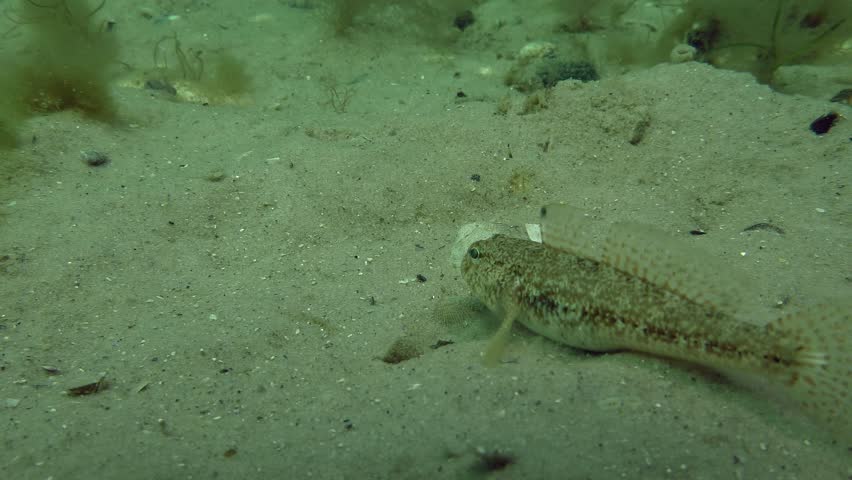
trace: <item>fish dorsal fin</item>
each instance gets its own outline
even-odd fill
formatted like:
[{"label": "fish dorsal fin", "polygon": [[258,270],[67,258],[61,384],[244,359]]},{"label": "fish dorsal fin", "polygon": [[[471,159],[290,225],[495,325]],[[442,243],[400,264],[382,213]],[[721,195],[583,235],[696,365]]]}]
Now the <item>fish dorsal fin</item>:
[{"label": "fish dorsal fin", "polygon": [[620,222],[612,225],[604,243],[602,261],[610,266],[698,303],[732,314],[747,302],[745,281],[741,274],[733,269],[725,268],[708,253],[682,240],[648,225],[631,222]]},{"label": "fish dorsal fin", "polygon": [[549,247],[594,260],[601,261],[603,252],[601,246],[600,234],[596,235],[593,223],[583,212],[576,208],[565,204],[551,204],[543,207],[540,212],[542,243]]},{"label": "fish dorsal fin", "polygon": [[738,272],[723,268],[718,260],[700,249],[649,225],[632,222],[619,222],[606,229],[592,221],[577,208],[563,204],[550,204],[541,209],[541,226],[543,243],[549,247],[603,263],[696,302],[708,305],[728,313],[735,313],[746,300],[746,282]]}]

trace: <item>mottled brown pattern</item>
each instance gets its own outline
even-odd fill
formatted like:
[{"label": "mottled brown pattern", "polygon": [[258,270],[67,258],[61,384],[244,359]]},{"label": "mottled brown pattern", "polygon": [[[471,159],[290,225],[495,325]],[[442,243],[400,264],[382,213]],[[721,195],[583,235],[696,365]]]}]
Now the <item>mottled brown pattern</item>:
[{"label": "mottled brown pattern", "polygon": [[778,351],[776,335],[765,329],[740,321],[710,305],[697,302],[637,276],[623,272],[603,262],[584,258],[531,241],[498,235],[490,239],[477,242],[471,247],[478,252],[478,259],[468,255],[463,262],[463,276],[475,294],[494,311],[508,311],[520,305],[522,313],[518,320],[532,330],[572,346],[595,351],[634,350],[693,362],[717,368],[733,368],[764,372],[793,362],[788,352]]},{"label": "mottled brown pattern", "polygon": [[[586,258],[563,249],[502,235],[497,235],[472,244],[462,263],[463,277],[475,295],[493,311],[514,318],[536,333],[577,348],[593,351],[633,350],[695,363],[723,371],[751,374],[788,389],[793,398],[843,439],[852,442],[852,399],[850,395],[852,360],[848,342],[852,328],[852,308],[845,306],[825,306],[812,312],[784,317],[763,327],[744,322],[703,299],[695,298],[670,286],[669,281],[657,272],[647,271],[648,277],[622,271],[618,268],[606,260]],[[625,244],[629,254],[650,255],[640,246]]]}]

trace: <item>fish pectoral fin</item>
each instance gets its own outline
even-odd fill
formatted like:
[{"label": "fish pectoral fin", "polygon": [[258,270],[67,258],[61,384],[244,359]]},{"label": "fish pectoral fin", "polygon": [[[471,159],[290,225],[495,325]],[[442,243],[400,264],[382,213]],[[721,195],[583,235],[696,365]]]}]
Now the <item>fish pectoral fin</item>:
[{"label": "fish pectoral fin", "polygon": [[513,325],[520,312],[517,307],[505,312],[501,325],[490,340],[484,352],[484,364],[488,367],[494,367],[499,363],[508,343]]}]

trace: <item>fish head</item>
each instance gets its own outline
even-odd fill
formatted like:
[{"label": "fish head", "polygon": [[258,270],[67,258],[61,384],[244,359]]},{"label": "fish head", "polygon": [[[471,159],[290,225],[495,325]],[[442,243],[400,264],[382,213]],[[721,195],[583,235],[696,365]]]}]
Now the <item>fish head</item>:
[{"label": "fish head", "polygon": [[499,313],[505,311],[507,306],[503,304],[513,297],[512,293],[517,287],[522,277],[523,273],[521,266],[516,260],[515,253],[533,242],[500,234],[496,234],[490,238],[473,242],[462,260],[461,270],[463,279],[475,296],[493,311]]}]

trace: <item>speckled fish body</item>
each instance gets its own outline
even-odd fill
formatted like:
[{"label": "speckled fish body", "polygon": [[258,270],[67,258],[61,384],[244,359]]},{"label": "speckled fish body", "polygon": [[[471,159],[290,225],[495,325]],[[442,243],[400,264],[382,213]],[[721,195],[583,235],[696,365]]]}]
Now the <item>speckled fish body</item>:
[{"label": "speckled fish body", "polygon": [[799,402],[830,423],[850,424],[852,359],[849,343],[852,332],[852,314],[846,306],[825,307],[813,312],[782,317],[764,326],[745,322],[701,293],[703,281],[685,266],[681,272],[674,256],[654,260],[655,255],[666,249],[664,241],[648,241],[648,237],[626,235],[608,239],[609,251],[602,255],[583,254],[588,249],[573,237],[578,225],[563,225],[547,218],[542,221],[543,243],[497,234],[471,244],[461,264],[462,276],[476,297],[493,311],[505,317],[502,331],[507,333],[513,321],[518,321],[534,332],[574,347],[592,351],[632,350],[704,365],[728,373],[752,375],[787,389]]},{"label": "speckled fish body", "polygon": [[783,357],[777,336],[757,326],[741,322],[709,305],[700,303],[621,271],[603,262],[581,257],[528,240],[498,235],[475,243],[471,247],[478,257],[469,256],[463,260],[463,276],[478,298],[493,311],[516,314],[516,319],[532,331],[574,347],[593,351],[634,350],[687,360],[717,367],[736,367],[769,368],[776,357]]}]

